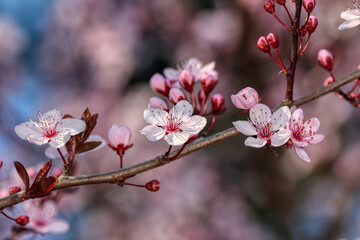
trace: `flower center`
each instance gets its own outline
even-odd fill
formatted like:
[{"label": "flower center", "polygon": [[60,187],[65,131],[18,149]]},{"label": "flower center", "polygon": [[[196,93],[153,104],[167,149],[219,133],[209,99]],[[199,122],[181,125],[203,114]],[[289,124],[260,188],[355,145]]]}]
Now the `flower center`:
[{"label": "flower center", "polygon": [[170,114],[169,113],[169,117],[168,115],[166,119],[167,120],[166,125],[166,134],[171,133],[169,132],[174,132],[179,130],[179,126],[181,125],[181,122],[178,122],[176,117],[174,115]]},{"label": "flower center", "polygon": [[57,135],[57,128],[59,121],[57,120],[57,116],[51,115],[49,115],[45,117],[39,112],[38,114],[39,122],[35,122],[30,119],[34,126],[38,127],[43,133],[43,136],[50,139]]},{"label": "flower center", "polygon": [[258,136],[263,139],[269,139],[273,134],[273,132],[271,130],[271,123],[265,123],[267,124],[262,124],[257,126]]},{"label": "flower center", "polygon": [[308,135],[311,136],[315,134],[314,130],[313,132],[312,130],[312,126],[310,125],[311,121],[311,119],[305,122],[305,120],[303,119],[296,123],[295,122],[294,124],[295,120],[293,120],[293,124],[290,125],[290,129],[292,132],[292,137],[298,141],[302,141],[304,137]]}]

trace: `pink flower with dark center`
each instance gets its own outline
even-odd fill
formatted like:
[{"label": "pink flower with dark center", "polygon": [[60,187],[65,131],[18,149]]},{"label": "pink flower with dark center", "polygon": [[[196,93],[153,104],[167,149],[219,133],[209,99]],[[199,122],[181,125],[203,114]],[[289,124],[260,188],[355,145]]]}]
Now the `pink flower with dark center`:
[{"label": "pink flower with dark center", "polygon": [[299,108],[299,109],[295,110],[288,124],[287,123],[287,128],[292,132],[291,139],[294,147],[297,154],[301,159],[305,161],[310,162],[311,160],[303,148],[304,148],[312,144],[320,143],[324,139],[324,135],[320,134],[316,134],[320,126],[320,121],[315,117],[305,121],[303,114],[303,110]]},{"label": "pink flower with dark center", "polygon": [[33,200],[29,200],[24,203],[24,209],[26,213],[30,220],[26,227],[33,230],[35,232],[41,234],[59,234],[67,232],[69,230],[70,226],[68,222],[64,220],[56,219],[55,218],[57,214],[57,207],[55,203],[51,201],[40,202]]},{"label": "pink flower with dark center", "polygon": [[16,126],[15,129],[16,134],[21,138],[30,142],[38,145],[42,145],[48,143],[55,148],[59,148],[65,145],[69,141],[70,137],[79,133],[85,130],[86,125],[84,121],[79,119],[69,118],[63,119],[61,114],[58,110],[54,109],[47,112],[43,115],[38,112],[39,122],[32,121],[26,122]]},{"label": "pink flower with dark center", "polygon": [[359,25],[360,23],[360,4],[356,2],[354,4],[354,8],[352,9],[349,8],[341,13],[340,17],[346,21],[340,25],[338,29],[340,30],[344,30],[352,28]]},{"label": "pink flower with dark center", "polygon": [[157,141],[162,138],[170,145],[176,146],[184,144],[191,136],[197,134],[205,127],[206,123],[206,118],[197,115],[191,116],[193,112],[193,107],[189,102],[185,100],[181,100],[171,109],[169,113],[163,110],[150,108],[144,111],[144,118],[147,123],[152,124],[143,128],[140,133],[145,135],[149,141]]},{"label": "pink flower with dark center", "polygon": [[249,136],[257,136],[257,138],[252,137],[248,137],[245,141],[245,145],[251,147],[260,148],[266,145],[266,143],[271,142],[271,146],[278,147],[284,144],[289,140],[291,133],[290,131],[284,128],[291,116],[290,109],[286,106],[282,107],[276,111],[273,115],[267,105],[261,104],[256,104],[251,108],[249,113],[251,122],[249,121],[242,121],[240,120],[233,123],[237,130],[243,134]]}]

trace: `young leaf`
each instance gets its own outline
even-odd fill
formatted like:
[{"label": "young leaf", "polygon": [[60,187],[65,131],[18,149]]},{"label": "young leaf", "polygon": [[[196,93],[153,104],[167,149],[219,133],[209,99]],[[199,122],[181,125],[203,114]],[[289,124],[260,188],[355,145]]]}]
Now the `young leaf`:
[{"label": "young leaf", "polygon": [[20,162],[16,161],[14,161],[14,164],[18,174],[23,182],[25,186],[25,192],[27,192],[29,188],[29,176],[25,168]]}]

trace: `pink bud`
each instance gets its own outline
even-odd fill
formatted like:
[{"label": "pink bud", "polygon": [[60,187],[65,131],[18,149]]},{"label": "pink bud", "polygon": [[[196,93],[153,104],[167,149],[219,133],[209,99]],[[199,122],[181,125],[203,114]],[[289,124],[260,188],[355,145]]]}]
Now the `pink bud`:
[{"label": "pink bud", "polygon": [[169,106],[168,105],[163,99],[157,97],[153,97],[149,99],[149,100],[148,108],[163,109],[161,110],[167,111],[169,110]]},{"label": "pink bud", "polygon": [[165,96],[168,96],[169,89],[168,87],[165,79],[161,74],[157,73],[153,75],[150,80],[150,86],[152,90],[156,93],[161,94]]},{"label": "pink bud", "polygon": [[304,25],[300,27],[298,31],[299,36],[302,38],[307,34],[308,30],[307,31],[307,27],[308,26]]},{"label": "pink bud", "polygon": [[266,11],[271,14],[273,14],[275,11],[275,5],[273,1],[271,0],[266,0],[264,4],[264,7],[265,11]]},{"label": "pink bud", "polygon": [[262,36],[258,39],[257,43],[257,47],[262,51],[266,53],[269,53],[270,52],[270,48],[269,44],[267,40],[264,36]]},{"label": "pink bud", "polygon": [[336,81],[335,80],[334,78],[330,76],[331,77],[327,77],[324,82],[324,86],[327,86],[332,83]]},{"label": "pink bud", "polygon": [[20,216],[19,216],[15,219],[16,223],[20,225],[20,226],[24,226],[28,224],[29,222],[30,221],[28,216],[24,215]]},{"label": "pink bud", "polygon": [[0,169],[3,165],[3,162],[0,158]]},{"label": "pink bud", "polygon": [[218,93],[218,94],[213,95],[211,99],[212,109],[213,109],[213,113],[218,115],[219,114],[223,113],[225,110],[225,100],[223,96],[223,95]]},{"label": "pink bud", "polygon": [[259,102],[259,96],[256,90],[250,87],[246,87],[238,92],[236,95],[231,95],[231,99],[233,103],[237,108],[242,109],[249,109],[253,106]]},{"label": "pink bud", "polygon": [[286,1],[287,0],[273,0],[280,5],[285,5]]},{"label": "pink bud", "polygon": [[205,92],[206,93],[210,93],[216,85],[218,82],[218,72],[214,70],[212,70],[202,75],[200,79],[202,86],[202,87]]},{"label": "pink bud", "polygon": [[309,13],[310,13],[314,10],[316,3],[316,1],[314,0],[304,0],[303,2],[303,6],[305,10]]},{"label": "pink bud", "polygon": [[307,27],[307,31],[310,33],[308,34],[312,34],[316,29],[318,24],[318,21],[316,17],[312,15],[311,15],[308,20],[306,25]]},{"label": "pink bud", "polygon": [[332,54],[332,53],[325,49],[321,49],[318,53],[318,63],[325,69],[330,72],[333,68],[334,58]]},{"label": "pink bud", "polygon": [[169,92],[169,98],[172,103],[175,104],[182,100],[184,100],[186,98],[184,92],[181,90],[177,88],[171,88]]},{"label": "pink bud", "polygon": [[194,82],[195,84],[195,80],[194,75],[189,72],[190,71],[184,70],[180,73],[179,77],[179,81],[181,85],[186,91],[191,92],[193,88]]},{"label": "pink bud", "polygon": [[269,33],[266,38],[268,42],[271,46],[272,47],[275,49],[277,49],[279,45],[279,41],[278,37],[274,34],[273,33]]},{"label": "pink bud", "polygon": [[9,191],[9,195],[20,192],[21,191],[21,187],[18,186],[14,186],[10,188]]},{"label": "pink bud", "polygon": [[108,129],[107,133],[108,143],[109,147],[116,151],[120,156],[124,156],[123,155],[127,149],[132,147],[133,145],[134,144],[130,144],[131,132],[131,130],[126,126],[118,126],[114,124]]},{"label": "pink bud", "polygon": [[153,180],[147,183],[146,184],[145,186],[147,190],[154,192],[158,191],[160,188],[160,182],[158,180],[154,179]]}]

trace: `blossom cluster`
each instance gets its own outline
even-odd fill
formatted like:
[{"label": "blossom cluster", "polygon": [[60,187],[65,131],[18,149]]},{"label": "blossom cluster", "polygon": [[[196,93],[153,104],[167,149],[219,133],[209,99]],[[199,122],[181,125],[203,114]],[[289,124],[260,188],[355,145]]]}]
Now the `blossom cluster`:
[{"label": "blossom cluster", "polygon": [[310,162],[311,160],[305,151],[304,148],[310,145],[318,143],[322,141],[325,136],[316,133],[320,126],[320,121],[316,118],[312,118],[306,121],[304,120],[303,111],[301,108],[297,109],[291,113],[290,109],[286,106],[280,107],[273,114],[268,106],[259,102],[259,94],[252,88],[248,87],[231,96],[233,104],[238,108],[248,111],[249,109],[249,121],[238,120],[232,123],[238,131],[247,136],[249,136],[245,141],[245,145],[256,148],[260,148],[268,145],[272,147],[279,147],[286,144],[290,147],[294,146],[296,154],[304,161]]}]

